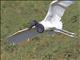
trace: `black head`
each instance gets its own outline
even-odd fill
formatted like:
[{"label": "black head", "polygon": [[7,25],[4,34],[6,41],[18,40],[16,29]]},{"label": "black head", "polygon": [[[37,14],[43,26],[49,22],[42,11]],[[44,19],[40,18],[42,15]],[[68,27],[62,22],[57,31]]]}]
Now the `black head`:
[{"label": "black head", "polygon": [[38,31],[36,32],[42,33],[44,30],[44,26],[35,20],[33,20],[32,23],[31,23],[29,28],[31,29],[34,25],[36,27],[34,28]]}]

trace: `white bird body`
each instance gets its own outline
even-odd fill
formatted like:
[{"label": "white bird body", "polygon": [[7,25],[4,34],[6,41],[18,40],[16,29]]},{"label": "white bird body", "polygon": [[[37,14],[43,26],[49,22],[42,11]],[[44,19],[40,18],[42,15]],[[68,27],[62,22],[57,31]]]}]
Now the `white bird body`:
[{"label": "white bird body", "polygon": [[[61,29],[62,31],[63,25],[63,24],[61,20],[62,15],[63,17],[64,12],[68,6],[69,6],[74,2],[72,1],[60,1],[54,0],[56,1],[52,1],[50,4],[48,12],[45,18],[43,18],[45,19],[40,22],[44,27],[45,30],[47,30],[54,27],[58,29]],[[57,30],[56,32],[58,32]]]},{"label": "white bird body", "polygon": [[[45,32],[49,32],[51,35],[54,34],[55,32],[58,32],[66,35],[71,37],[75,37],[75,34],[71,32],[70,32],[63,29],[63,24],[61,20],[61,17],[63,16],[65,9],[72,4],[74,1],[57,1],[58,0],[53,1],[50,3],[49,9],[47,14],[46,17],[41,22],[39,22],[40,24],[37,25],[35,26],[34,24],[31,25],[32,28],[30,29],[30,28],[25,28],[26,29],[21,30],[13,34],[8,37],[8,41],[13,44],[13,45],[16,44],[22,41],[28,40],[27,41],[41,34],[39,32],[37,32],[37,28],[34,27],[39,26],[39,28],[38,28],[39,31],[42,32],[42,30],[44,31],[44,30],[48,30],[48,31]],[[49,30],[49,29],[52,29],[52,30]],[[42,28],[42,27],[44,27]],[[41,30],[41,29],[43,29]],[[33,25],[34,25],[34,26]],[[40,28],[41,28],[41,29]],[[40,30],[41,30],[41,31]]]}]

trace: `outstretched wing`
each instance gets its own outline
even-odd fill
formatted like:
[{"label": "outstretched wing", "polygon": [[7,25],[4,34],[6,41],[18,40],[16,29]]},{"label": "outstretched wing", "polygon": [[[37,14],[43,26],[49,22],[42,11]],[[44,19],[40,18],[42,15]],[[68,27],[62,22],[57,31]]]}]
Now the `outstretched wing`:
[{"label": "outstretched wing", "polygon": [[8,42],[14,44],[16,44],[26,40],[28,40],[35,37],[36,36],[40,35],[40,33],[38,33],[35,29],[35,28],[30,29],[32,30],[28,30],[28,28],[21,30],[17,32],[12,35],[11,34],[8,38]]},{"label": "outstretched wing", "polygon": [[[62,25],[61,20],[60,22],[62,15],[63,17],[64,12],[68,6],[69,6],[75,1],[59,1],[55,0],[57,1],[52,1],[50,4],[48,12],[46,16],[43,21],[39,22],[45,27],[45,29],[51,28],[49,27],[53,28],[51,27],[56,27],[56,29],[59,25],[60,28],[62,28]],[[56,25],[57,23],[58,25],[58,26]]]},{"label": "outstretched wing", "polygon": [[66,8],[71,5],[74,1],[54,1],[56,2],[52,1],[50,4],[48,12],[44,20],[52,20],[52,18],[56,15],[61,18],[63,15]]}]

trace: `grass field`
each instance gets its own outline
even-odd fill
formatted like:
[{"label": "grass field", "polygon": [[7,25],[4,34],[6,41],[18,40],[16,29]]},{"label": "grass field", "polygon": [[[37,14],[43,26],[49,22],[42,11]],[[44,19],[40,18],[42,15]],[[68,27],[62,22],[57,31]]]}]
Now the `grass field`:
[{"label": "grass field", "polygon": [[6,37],[10,35],[19,30],[23,29],[27,27],[31,21],[35,19],[35,20],[39,21],[43,20],[47,12],[48,8],[49,5],[51,1],[1,1],[1,60],[80,60],[80,37],[79,39],[80,33],[80,29],[79,25],[80,19],[80,2],[78,1],[74,2],[76,3],[72,5],[66,10],[64,17],[63,15],[62,20],[64,24],[64,29],[68,30],[69,31],[73,32],[77,34],[78,38],[73,38],[66,36],[62,34],[55,35],[54,37],[46,35],[43,34],[42,36],[34,38],[34,39],[31,40],[33,41],[23,43],[19,45],[13,46],[8,45],[6,42]]}]

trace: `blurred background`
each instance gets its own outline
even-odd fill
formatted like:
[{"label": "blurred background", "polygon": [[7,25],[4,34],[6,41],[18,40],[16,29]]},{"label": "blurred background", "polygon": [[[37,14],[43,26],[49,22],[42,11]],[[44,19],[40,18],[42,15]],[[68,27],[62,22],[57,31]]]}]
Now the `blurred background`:
[{"label": "blurred background", "polygon": [[65,12],[64,16],[62,17],[62,21],[64,25],[63,26],[65,27],[62,27],[66,30],[73,32],[77,34],[78,38],[73,38],[66,36],[62,34],[56,35],[54,37],[50,36],[44,34],[38,37],[36,37],[29,42],[26,42],[19,45],[14,46],[8,45],[8,43],[6,41],[7,36],[8,36],[16,32],[17,31],[25,28],[28,27],[29,23],[33,20],[35,19],[35,20],[39,21],[43,20],[46,15],[47,11],[48,11],[49,5],[51,1],[1,1],[1,60],[80,60],[80,37],[79,39],[80,35],[80,1],[75,1],[75,4],[71,5]]}]

